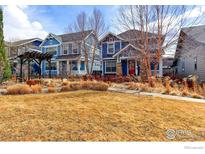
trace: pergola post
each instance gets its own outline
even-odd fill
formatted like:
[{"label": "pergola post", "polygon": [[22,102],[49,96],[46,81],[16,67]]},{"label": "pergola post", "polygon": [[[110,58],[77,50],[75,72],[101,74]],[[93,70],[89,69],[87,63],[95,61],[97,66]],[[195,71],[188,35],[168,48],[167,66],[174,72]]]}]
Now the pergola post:
[{"label": "pergola post", "polygon": [[48,62],[49,68],[49,78],[51,78],[51,60],[49,58]]},{"label": "pergola post", "polygon": [[20,58],[20,82],[24,81],[23,80],[23,70],[22,72],[23,66],[23,58]]},{"label": "pergola post", "polygon": [[41,64],[42,60],[40,58],[39,61],[39,71],[38,69],[39,73],[39,79],[41,79]]},{"label": "pergola post", "polygon": [[28,61],[28,80],[30,80],[30,74],[31,76],[30,68],[30,64],[31,60],[29,58]]},{"label": "pergola post", "polygon": [[31,52],[28,51],[20,55],[18,55],[18,58],[20,58],[20,80],[22,83],[23,79],[23,63],[27,61],[28,61],[28,81],[31,77],[31,75],[30,62],[34,60],[39,66],[38,72],[39,74],[39,79],[41,79],[41,64],[43,60],[47,60],[49,63],[49,77],[51,77],[51,59],[53,54],[51,53],[42,53],[35,51],[33,51]]}]

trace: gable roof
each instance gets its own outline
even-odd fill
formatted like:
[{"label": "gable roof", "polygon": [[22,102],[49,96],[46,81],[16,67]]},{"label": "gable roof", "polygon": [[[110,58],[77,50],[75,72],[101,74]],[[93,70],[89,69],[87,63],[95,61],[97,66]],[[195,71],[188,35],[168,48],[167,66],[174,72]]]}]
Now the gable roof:
[{"label": "gable roof", "polygon": [[123,48],[115,54],[113,55],[113,59],[115,57],[125,50],[129,47],[131,47],[137,51],[140,51],[140,49],[133,45],[129,43],[128,45]]},{"label": "gable roof", "polygon": [[182,31],[187,35],[193,39],[199,42],[204,43],[205,43],[205,25],[201,25],[199,26],[195,26],[182,28],[181,31]]},{"label": "gable roof", "polygon": [[201,26],[186,27],[182,28],[180,32],[177,45],[175,55],[174,57],[177,58],[181,53],[181,44],[183,43],[184,39],[184,37],[192,42],[194,42],[195,46],[204,45],[205,45],[205,25],[199,25]]},{"label": "gable roof", "polygon": [[[124,40],[128,40],[139,39],[141,34],[141,31],[133,29],[132,30],[128,30],[117,35],[118,36],[124,39]],[[157,34],[153,33],[149,33],[148,31],[148,36],[151,37],[157,37]]]},{"label": "gable roof", "polygon": [[[93,31],[94,30],[88,30],[84,32],[81,32],[70,33],[58,35],[56,36],[60,38],[62,42],[71,42],[80,41],[84,39],[90,35]],[[85,38],[82,38],[83,37]]]},{"label": "gable roof", "polygon": [[[38,38],[32,38],[30,39],[26,39],[13,42],[10,43],[11,46],[18,46],[23,45],[28,43],[33,42],[37,40],[42,41],[42,39]],[[9,43],[8,42],[8,44],[9,44]]]},{"label": "gable roof", "polygon": [[112,35],[121,40],[125,40],[124,39],[117,35],[111,32],[109,32],[105,34],[100,40],[101,43],[108,35]]}]

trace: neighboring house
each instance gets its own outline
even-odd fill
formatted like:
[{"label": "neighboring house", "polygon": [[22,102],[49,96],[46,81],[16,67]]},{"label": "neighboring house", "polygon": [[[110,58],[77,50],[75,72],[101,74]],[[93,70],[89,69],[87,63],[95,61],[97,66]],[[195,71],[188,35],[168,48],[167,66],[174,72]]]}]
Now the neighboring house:
[{"label": "neighboring house", "polygon": [[[91,68],[91,64],[92,54],[94,42],[96,38],[92,30],[88,30],[90,31],[71,33],[59,35],[55,35],[51,33],[46,37],[40,46],[43,53],[47,52],[51,52],[53,53],[53,57],[51,60],[51,75],[54,76],[58,76],[65,77],[68,75],[82,75],[87,74],[85,63],[85,54],[83,46],[83,42],[85,41],[86,43],[86,47],[88,51],[88,61],[89,71]],[[101,68],[100,55],[100,51],[98,47],[95,52],[95,58],[93,66],[93,72],[100,72]],[[45,76],[49,75],[48,74],[48,64],[45,60],[42,63],[42,74]]]},{"label": "neighboring house", "polygon": [[[111,33],[106,34],[100,41],[101,47],[102,67],[103,75],[108,75],[112,74],[117,75],[121,75],[125,76],[130,74],[131,75],[139,75],[142,71],[141,64],[142,57],[141,53],[139,49],[139,45],[141,41],[140,38],[141,32],[137,30],[131,30],[118,34],[118,35]],[[161,59],[157,70],[157,74],[158,76],[162,76],[162,59]],[[155,55],[153,54],[156,50],[154,46],[156,46],[156,43],[149,46],[152,48],[151,55]],[[157,38],[156,34],[150,33],[149,34],[150,39]],[[154,63],[149,64],[151,65],[152,73],[154,72]]]},{"label": "neighboring house", "polygon": [[[43,41],[39,38],[31,38],[33,39],[28,39],[22,40],[11,42],[6,42],[5,40],[5,46],[7,53],[8,58],[10,62],[12,71],[12,74],[15,75],[19,76],[20,70],[20,65],[19,60],[21,59],[17,58],[17,56],[22,54],[27,51],[36,51],[41,52],[39,46],[42,42]],[[31,73],[37,73],[38,69],[38,64],[37,66],[35,62],[32,62],[31,65]],[[24,65],[23,68],[23,72],[25,78],[27,74],[27,65]]]},{"label": "neighboring house", "polygon": [[182,77],[186,77],[190,75],[197,75],[199,78],[200,83],[205,81],[205,25],[201,25],[203,26],[197,26],[185,28],[182,28],[179,36],[178,43],[176,50],[174,64],[173,68],[175,69],[175,74],[178,76]]}]

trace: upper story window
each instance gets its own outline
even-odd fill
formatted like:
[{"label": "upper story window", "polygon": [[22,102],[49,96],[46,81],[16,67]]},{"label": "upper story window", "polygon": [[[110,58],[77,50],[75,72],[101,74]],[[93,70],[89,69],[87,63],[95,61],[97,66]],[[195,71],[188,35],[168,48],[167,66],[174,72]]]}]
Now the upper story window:
[{"label": "upper story window", "polygon": [[114,43],[108,43],[107,53],[110,54],[114,54]]},{"label": "upper story window", "polygon": [[69,45],[65,44],[63,46],[63,53],[64,55],[68,54],[68,46]]},{"label": "upper story window", "polygon": [[197,68],[197,57],[194,57],[194,69],[196,72]]},{"label": "upper story window", "polygon": [[73,47],[72,43],[69,43],[68,46],[68,50],[69,54],[72,54]]},{"label": "upper story window", "polygon": [[81,53],[81,43],[79,41],[78,46],[78,52]]},{"label": "upper story window", "polygon": [[46,52],[52,52],[54,54],[52,55],[57,55],[57,47],[48,47],[47,49],[46,47]]},{"label": "upper story window", "polygon": [[72,50],[74,51],[71,53],[76,54],[78,53],[78,49],[76,48]]}]

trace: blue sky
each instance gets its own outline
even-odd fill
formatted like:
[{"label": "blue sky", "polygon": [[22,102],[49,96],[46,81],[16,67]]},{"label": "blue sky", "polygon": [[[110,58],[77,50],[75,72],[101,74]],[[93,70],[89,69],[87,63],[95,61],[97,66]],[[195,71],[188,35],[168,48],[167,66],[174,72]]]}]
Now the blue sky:
[{"label": "blue sky", "polygon": [[27,8],[26,7],[26,11],[31,18],[29,19],[40,21],[44,26],[47,31],[57,33],[63,33],[68,25],[74,22],[77,15],[78,14],[82,11],[84,11],[88,14],[91,14],[93,9],[96,8],[100,9],[104,15],[105,19],[107,24],[110,24],[112,15],[115,8],[114,6],[32,6]]},{"label": "blue sky", "polygon": [[[98,6],[86,5],[81,6],[79,5],[9,5],[7,6],[3,6],[4,18],[4,36],[6,41],[11,41],[36,37],[39,37],[43,39],[50,33],[59,34],[65,33],[67,27],[75,21],[76,17],[79,13],[83,11],[87,13],[88,15],[91,14],[94,8],[100,9],[104,16],[105,22],[109,27],[109,31],[113,32],[117,32],[115,22],[113,22],[117,12],[118,12],[119,6],[109,5],[96,5]],[[193,11],[189,17],[189,18],[194,17],[200,14],[205,14],[205,6],[197,6]],[[198,9],[201,8],[201,10]]]},{"label": "blue sky", "polygon": [[[67,27],[75,21],[76,17],[80,12],[85,11],[88,15],[92,13],[93,9],[95,8],[99,9],[103,13],[105,21],[107,26],[112,25],[112,19],[115,12],[117,12],[119,6],[115,6],[107,5],[106,6],[100,5],[97,6],[87,5],[82,6],[78,5],[73,6],[71,5],[56,5],[58,6],[52,5],[31,5],[27,6],[9,5],[7,6],[3,6],[4,18],[4,35],[6,40],[15,40],[28,38],[35,37],[45,38],[49,32],[59,34],[65,33]],[[114,29],[110,29],[111,31]]]}]

